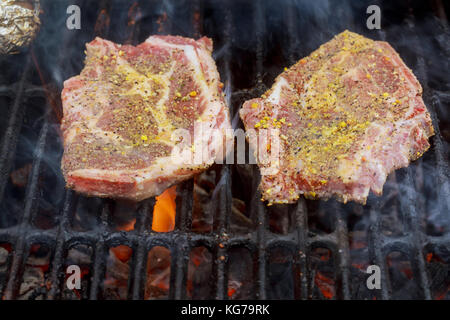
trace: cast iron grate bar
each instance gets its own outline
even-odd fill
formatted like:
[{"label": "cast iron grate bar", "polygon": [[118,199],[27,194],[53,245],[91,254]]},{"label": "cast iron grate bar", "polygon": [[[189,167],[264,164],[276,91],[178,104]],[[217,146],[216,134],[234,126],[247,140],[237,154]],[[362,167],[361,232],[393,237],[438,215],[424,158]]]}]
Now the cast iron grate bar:
[{"label": "cast iron grate bar", "polygon": [[15,153],[17,142],[19,137],[24,110],[24,105],[23,100],[27,77],[31,68],[31,61],[30,57],[27,57],[25,69],[20,79],[19,83],[13,86],[18,87],[12,92],[12,88],[5,91],[14,96],[14,103],[10,115],[7,128],[4,134],[4,136],[1,142],[0,174],[0,202],[2,202],[8,178],[11,168]]},{"label": "cast iron grate bar", "polygon": [[[253,190],[254,197],[253,202],[255,208],[254,217],[252,220],[256,222],[256,262],[257,264],[256,299],[266,299],[267,297],[266,285],[267,281],[267,264],[266,247],[265,243],[266,239],[267,217],[268,214],[265,205],[260,201],[261,195],[257,188],[257,184],[255,184]],[[264,4],[256,2],[253,2],[253,11],[254,17],[253,26],[255,34],[256,48],[256,58],[255,65],[256,69],[255,73],[256,87],[260,95],[266,89],[263,82],[264,58],[264,34],[266,30]],[[259,184],[259,172],[255,165],[254,167],[253,180]]]},{"label": "cast iron grate bar", "polygon": [[340,290],[341,298],[347,300],[351,298],[350,288],[349,273],[350,262],[349,249],[348,245],[349,243],[348,233],[344,210],[343,211],[342,204],[338,203],[340,204],[336,204],[338,207],[336,221],[336,234],[338,265],[338,273],[337,275],[340,286]]},{"label": "cast iron grate bar", "polygon": [[53,258],[51,270],[50,279],[51,288],[47,297],[48,300],[52,300],[57,299],[60,292],[62,274],[64,273],[63,267],[63,263],[67,250],[66,246],[67,242],[66,239],[66,235],[69,231],[70,217],[72,212],[74,212],[77,201],[77,195],[71,190],[66,190],[65,198],[60,221],[56,235],[56,242],[54,258]]},{"label": "cast iron grate bar", "polygon": [[48,127],[47,116],[40,133],[37,146],[35,150],[34,158],[25,196],[25,202],[23,214],[18,230],[18,236],[14,245],[15,253],[13,256],[10,272],[10,277],[5,290],[5,299],[13,299],[16,297],[19,283],[18,279],[22,276],[21,275],[23,264],[28,254],[27,251],[31,245],[30,241],[29,232],[31,221],[37,209],[36,202],[38,195],[38,182],[40,170],[48,132]]},{"label": "cast iron grate bar", "polygon": [[[370,210],[369,211],[372,223],[368,231],[369,257],[372,264],[379,266],[380,270],[380,286],[381,284],[380,295],[381,299],[385,300],[389,299],[388,286],[388,279],[385,260],[383,253],[383,241],[384,239],[381,233],[381,200],[377,199],[370,201],[372,199],[369,199]],[[379,39],[386,42],[386,35],[383,30],[379,30],[378,33]]]},{"label": "cast iron grate bar", "polygon": [[416,205],[417,191],[415,187],[412,188],[407,186],[415,186],[411,175],[413,174],[412,170],[409,166],[406,173],[406,177],[404,182],[407,187],[402,197],[400,197],[400,209],[405,216],[407,217],[408,221],[407,225],[411,232],[410,237],[411,250],[410,257],[413,261],[412,265],[416,270],[416,275],[418,278],[420,287],[422,291],[422,297],[430,301],[431,297],[429,282],[426,273],[424,256],[422,252],[423,236],[419,229],[420,227],[420,223]]},{"label": "cast iron grate bar", "polygon": [[[222,300],[228,298],[227,294],[228,280],[227,268],[228,258],[228,252],[229,246],[224,245],[228,239],[229,219],[232,208],[232,194],[231,169],[228,164],[223,164],[220,174],[221,177],[219,183],[217,200],[215,200],[211,207],[214,211],[213,220],[213,232],[217,235],[214,239],[214,244],[212,249],[214,258],[212,275],[214,286],[214,298]],[[224,8],[225,22],[223,35],[225,50],[223,57],[223,67],[219,74],[225,75],[221,81],[228,87],[226,99],[230,110],[231,118],[233,118],[232,102],[231,100],[233,89],[231,76],[229,72],[230,68],[230,56],[231,38],[230,36],[232,27],[231,22],[231,12],[229,3],[225,3]]]},{"label": "cast iron grate bar", "polygon": [[[89,294],[89,298],[92,300],[97,300],[99,296],[100,291],[102,282],[104,278],[106,266],[105,267],[105,262],[108,252],[105,239],[102,236],[98,237],[97,235],[95,242],[91,244],[94,250],[93,258],[94,260],[92,270],[91,282],[91,286]],[[107,205],[104,205],[102,211],[101,215],[101,219],[102,223],[98,227],[100,232],[96,235],[106,234],[106,228],[107,224],[106,222],[110,213],[110,211]]]},{"label": "cast iron grate bar", "polygon": [[[294,282],[295,298],[304,300],[308,298],[308,274],[309,274],[307,257],[310,249],[307,246],[308,230],[308,213],[305,200],[302,196],[295,205],[294,212],[295,218],[294,223],[296,228],[297,238],[294,254],[295,273]],[[288,43],[286,45],[288,52],[288,65],[291,66],[296,63],[296,56],[295,51],[299,49],[300,43],[297,33],[298,27],[296,26],[295,5],[294,1],[289,1],[285,12]]]},{"label": "cast iron grate bar", "polygon": [[147,257],[146,253],[148,249],[146,243],[144,235],[145,230],[148,230],[149,225],[147,217],[148,217],[148,213],[153,211],[155,201],[154,199],[150,199],[142,202],[141,207],[138,211],[138,215],[136,224],[138,236],[137,237],[137,245],[133,246],[136,248],[133,252],[133,262],[130,273],[130,280],[132,284],[130,287],[130,291],[128,296],[135,300],[142,299],[144,295],[144,285],[146,278],[146,274],[145,269],[147,261],[146,262]]},{"label": "cast iron grate bar", "polygon": [[389,298],[388,288],[387,281],[387,275],[386,266],[383,254],[383,238],[381,234],[381,200],[377,199],[375,201],[369,202],[371,208],[369,213],[370,215],[371,224],[368,231],[369,256],[371,264],[379,266],[380,270],[380,283],[381,287],[380,296],[382,300],[388,300]]}]

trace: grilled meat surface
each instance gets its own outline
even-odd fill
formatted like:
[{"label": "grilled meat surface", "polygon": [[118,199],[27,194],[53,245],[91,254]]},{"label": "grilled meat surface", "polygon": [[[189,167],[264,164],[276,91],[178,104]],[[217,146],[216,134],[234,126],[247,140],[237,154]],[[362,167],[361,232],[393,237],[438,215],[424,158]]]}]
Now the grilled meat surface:
[{"label": "grilled meat surface", "polygon": [[[223,136],[211,134],[214,129],[220,133],[231,127],[228,111],[226,107],[216,66],[211,56],[212,42],[207,37],[196,40],[176,36],[152,36],[139,46],[121,45],[98,38],[87,44],[85,66],[80,75],[65,81],[62,96],[64,115],[61,127],[64,139],[64,153],[62,161],[62,168],[68,187],[85,194],[94,196],[140,200],[159,194],[170,185],[186,179],[207,168],[220,155],[216,153],[224,144]],[[199,145],[204,153],[200,161],[194,161],[188,151]],[[173,136],[179,128],[192,135],[181,144]],[[176,145],[179,150],[180,158],[174,158],[171,153]],[[204,130],[194,130],[195,126],[200,124]]]},{"label": "grilled meat surface", "polygon": [[[365,203],[370,190],[380,196],[388,174],[398,168],[408,166],[409,162],[418,158],[429,148],[428,138],[434,134],[432,123],[421,96],[423,88],[389,43],[371,40],[352,32],[344,31],[278,76],[272,88],[259,98],[246,101],[240,111],[240,116],[247,130],[280,129],[280,160],[277,173],[263,175],[260,186],[263,200],[273,203],[291,203],[296,201],[302,193],[306,198],[326,198],[335,197],[342,202],[353,201]],[[257,150],[254,140],[249,143]],[[261,169],[266,164],[258,163]],[[267,150],[271,147],[268,139]]]}]

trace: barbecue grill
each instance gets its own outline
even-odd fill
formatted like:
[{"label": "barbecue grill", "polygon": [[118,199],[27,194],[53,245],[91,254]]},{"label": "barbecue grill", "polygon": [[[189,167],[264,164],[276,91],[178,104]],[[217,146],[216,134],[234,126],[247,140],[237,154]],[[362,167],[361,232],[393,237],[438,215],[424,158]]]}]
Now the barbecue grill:
[{"label": "barbecue grill", "polygon": [[[172,299],[198,298],[241,299],[450,299],[450,179],[448,147],[450,140],[450,85],[448,74],[450,51],[450,35],[446,16],[450,8],[444,1],[403,1],[399,2],[331,1],[185,1],[42,1],[41,30],[33,45],[18,55],[0,57],[0,102],[3,114],[0,118],[0,293],[4,299],[99,299],[116,298],[139,299],[161,297]],[[386,40],[396,49],[423,85],[423,98],[431,115],[436,134],[430,139],[431,147],[422,158],[390,175],[381,197],[370,196],[366,205],[300,199],[296,205],[265,206],[258,191],[259,173],[256,165],[216,165],[208,171],[213,175],[212,190],[206,201],[207,209],[195,215],[197,179],[191,179],[177,186],[175,229],[169,232],[152,232],[154,198],[137,204],[85,197],[66,189],[60,169],[62,147],[59,125],[62,110],[60,96],[64,80],[80,72],[83,65],[85,43],[98,36],[120,43],[138,44],[152,34],[172,34],[192,37],[209,36],[214,40],[214,57],[217,62],[235,128],[243,127],[236,113],[245,100],[260,95],[271,86],[276,75],[345,28],[376,40]],[[147,257],[151,250],[166,247],[157,255],[159,263],[169,258],[168,289],[160,285],[162,294],[153,294],[148,288],[149,266],[156,263]],[[74,293],[66,288],[67,265],[82,264],[82,287]],[[376,3],[382,10],[381,30],[370,30],[366,27],[367,7]],[[77,4],[81,10],[81,30],[66,28],[67,6]],[[368,265],[379,265],[381,273],[381,289],[370,290],[366,285]],[[111,248],[127,248],[130,258],[125,262],[111,261]],[[195,227],[203,215],[207,217],[204,230]],[[134,219],[133,229],[124,230],[121,226]],[[110,281],[117,272],[121,274],[121,281]],[[243,209],[237,213],[233,204],[237,201]],[[122,265],[121,272],[113,268]]]}]

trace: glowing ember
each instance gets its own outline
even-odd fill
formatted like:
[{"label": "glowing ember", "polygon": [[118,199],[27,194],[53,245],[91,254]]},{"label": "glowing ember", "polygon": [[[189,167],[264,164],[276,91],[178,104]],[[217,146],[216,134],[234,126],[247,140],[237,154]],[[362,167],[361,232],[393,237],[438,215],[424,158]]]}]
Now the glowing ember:
[{"label": "glowing ember", "polygon": [[119,246],[112,248],[111,249],[111,250],[119,260],[125,263],[130,259],[132,254],[132,250],[130,247],[123,245],[119,245]]},{"label": "glowing ember", "polygon": [[129,232],[128,231],[134,230],[136,221],[136,219],[133,219],[133,220],[124,225],[119,228],[119,230],[125,231]]},{"label": "glowing ember", "polygon": [[335,287],[334,289],[335,284],[333,279],[326,276],[322,273],[321,272],[317,272],[315,276],[315,277],[314,281],[316,285],[320,290],[323,296],[327,299],[332,299],[335,295]]},{"label": "glowing ember", "polygon": [[[119,260],[125,263],[130,259],[132,254],[132,250],[130,247],[123,245],[119,245],[119,246],[112,248],[111,249],[111,250]],[[133,220],[126,224],[120,227],[119,230],[124,231],[129,231],[133,230],[137,219],[133,219]]]}]

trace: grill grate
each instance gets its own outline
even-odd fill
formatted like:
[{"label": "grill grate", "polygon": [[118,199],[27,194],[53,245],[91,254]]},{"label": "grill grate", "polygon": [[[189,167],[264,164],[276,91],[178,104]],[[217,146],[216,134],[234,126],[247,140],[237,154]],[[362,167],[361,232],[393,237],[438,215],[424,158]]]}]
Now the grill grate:
[{"label": "grill grate", "polygon": [[[218,299],[227,299],[229,251],[233,248],[247,248],[253,257],[255,299],[274,298],[273,286],[270,282],[270,254],[274,248],[284,248],[292,255],[293,291],[291,298],[306,299],[314,297],[315,271],[312,267],[312,251],[316,248],[327,248],[331,251],[336,269],[336,298],[345,299],[356,298],[357,294],[352,287],[350,236],[349,231],[349,206],[330,201],[329,214],[335,215],[333,231],[328,233],[314,233],[308,217],[319,213],[310,210],[311,202],[300,198],[297,205],[290,206],[293,228],[284,235],[270,231],[270,213],[260,200],[257,188],[259,181],[258,169],[254,167],[249,214],[256,227],[246,235],[230,233],[233,190],[233,166],[223,165],[220,171],[220,183],[211,209],[214,215],[212,232],[203,234],[192,231],[192,219],[194,180],[187,181],[178,186],[176,225],[174,232],[162,233],[151,232],[154,198],[141,202],[137,208],[135,229],[128,232],[109,230],[112,201],[103,199],[99,226],[87,231],[76,231],[70,223],[81,197],[72,192],[66,191],[56,227],[46,230],[36,227],[33,222],[39,209],[40,179],[47,153],[51,152],[55,114],[46,112],[34,150],[32,168],[28,177],[20,223],[10,227],[0,228],[0,243],[12,244],[8,276],[4,286],[0,285],[0,291],[5,299],[17,299],[30,247],[36,243],[48,245],[52,252],[48,286],[34,292],[33,299],[42,294],[48,299],[60,299],[64,276],[64,261],[70,248],[82,243],[94,249],[88,298],[95,299],[101,298],[101,286],[105,278],[108,249],[118,245],[126,245],[133,249],[128,285],[128,298],[133,299],[144,299],[145,273],[147,254],[155,245],[170,248],[172,258],[169,299],[186,299],[189,255],[193,247],[204,246],[213,254],[212,281],[213,296]],[[167,14],[167,19],[152,27],[154,32],[171,33],[197,37],[204,32],[206,12],[218,9],[223,20],[219,31],[214,30],[222,47],[218,63],[222,80],[226,84],[231,114],[235,115],[240,105],[245,99],[263,94],[272,79],[265,73],[268,49],[268,10],[273,9],[268,3],[237,1],[224,2],[213,0],[204,2],[196,0],[180,4],[172,2],[152,3],[117,1],[100,1],[96,13],[97,19],[93,29],[95,35],[106,37],[122,25],[126,25],[120,36],[131,44],[142,41],[141,37],[149,34],[145,19],[139,18],[150,6],[154,10],[151,16]],[[415,165],[397,172],[389,177],[398,190],[398,213],[403,219],[403,233],[397,237],[383,234],[382,211],[386,204],[386,196],[376,199],[371,197],[366,208],[358,207],[371,221],[368,231],[368,261],[381,267],[381,291],[373,294],[377,298],[387,299],[394,298],[386,257],[393,251],[399,251],[407,255],[412,267],[412,281],[417,282],[419,298],[429,299],[434,298],[424,256],[426,248],[450,248],[450,231],[436,237],[423,232],[422,223],[424,206],[415,199],[426,190],[416,187],[415,176],[424,170],[422,159]],[[19,81],[13,84],[0,85],[0,95],[11,97],[13,102],[1,147],[0,170],[0,203],[7,200],[5,192],[12,169],[26,107],[29,100],[35,97],[46,98],[48,108],[55,110],[48,88],[31,84],[30,77],[37,65],[31,54],[23,54],[25,63]],[[440,133],[437,110],[443,110],[441,95],[429,86],[430,76],[427,72],[425,53],[421,52],[411,66],[424,88],[424,100],[429,109],[436,132],[430,152],[434,152],[437,186],[443,186],[439,200],[442,204],[441,213],[449,210],[449,171],[445,143]],[[279,43],[286,52],[281,64],[292,64],[310,49],[303,46],[305,39],[304,32],[315,32],[299,18],[299,10],[293,10],[294,4],[300,8],[304,2],[282,1],[281,12],[287,35]],[[249,10],[255,47],[246,54],[255,59],[236,54],[233,43],[242,30],[237,30],[236,15],[240,6]],[[244,89],[237,80],[236,63],[241,58],[254,60],[252,66],[254,82],[250,89]],[[406,19],[404,28],[411,36],[413,47],[420,48],[421,41],[415,16],[411,13]],[[360,31],[353,12],[343,6],[336,9],[339,20],[344,21],[356,31]],[[53,79],[60,91],[65,73],[64,60],[68,50],[61,50],[58,65],[64,70],[62,79]],[[64,46],[69,49],[74,36],[64,30]],[[392,35],[381,30],[376,36],[389,41]],[[91,5],[79,0],[81,9]],[[43,7],[52,13],[50,7],[44,2]],[[176,13],[178,8],[184,8],[184,12]],[[189,18],[179,18],[187,12]],[[119,12],[128,12],[126,18]],[[61,9],[67,3],[61,1]],[[443,34],[448,37],[448,30]]]}]

